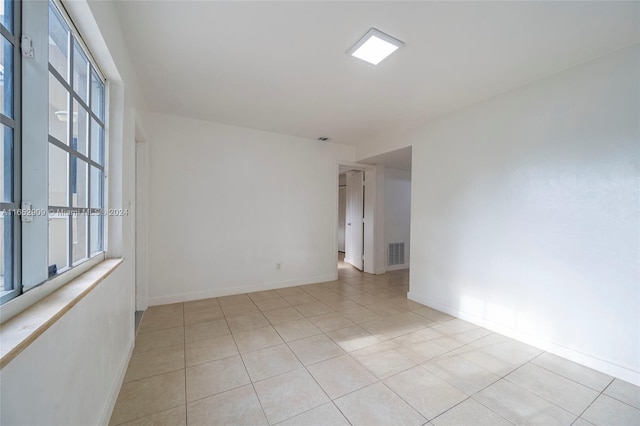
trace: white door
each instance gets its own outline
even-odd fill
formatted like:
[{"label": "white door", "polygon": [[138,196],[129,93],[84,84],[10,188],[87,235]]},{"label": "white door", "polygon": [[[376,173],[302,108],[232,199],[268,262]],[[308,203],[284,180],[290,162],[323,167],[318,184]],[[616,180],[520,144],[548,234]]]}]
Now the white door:
[{"label": "white door", "polygon": [[338,217],[338,251],[343,252],[345,251],[345,239],[346,217],[346,186],[339,186]]},{"label": "white door", "polygon": [[345,261],[351,264],[359,270],[363,270],[363,242],[364,230],[363,215],[364,211],[363,206],[364,197],[363,184],[363,179],[364,175],[363,171],[352,171],[347,174],[346,200],[347,198],[346,219],[347,222],[345,240]]}]

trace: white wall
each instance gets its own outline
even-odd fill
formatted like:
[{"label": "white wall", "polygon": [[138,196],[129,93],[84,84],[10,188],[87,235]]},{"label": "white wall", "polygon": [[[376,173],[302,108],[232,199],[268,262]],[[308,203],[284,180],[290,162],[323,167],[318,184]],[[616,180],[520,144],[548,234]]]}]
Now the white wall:
[{"label": "white wall", "polygon": [[[109,256],[126,257],[124,263],[12,361],[1,370],[0,423],[16,425],[83,425],[108,423],[134,343],[134,314],[135,230],[134,215],[119,218],[111,217],[108,222]],[[109,148],[107,189],[109,208],[135,208],[135,177],[134,160],[135,122],[140,120],[137,111],[146,109],[138,89],[137,80],[130,61],[112,2],[74,0],[64,4],[109,81],[109,103],[108,128]]]},{"label": "white wall", "polygon": [[[333,280],[336,276],[338,161],[353,161],[354,148],[203,121],[152,114],[152,141],[149,145],[150,188],[149,195],[149,237],[150,305],[308,283]],[[281,263],[281,270],[276,272],[275,263]]]},{"label": "white wall", "polygon": [[118,391],[127,366],[134,336],[131,315],[133,303],[124,265],[120,267],[0,371],[0,388],[1,398],[0,423],[4,425],[88,425],[107,424],[112,410],[112,394]]},{"label": "white wall", "polygon": [[640,137],[639,50],[637,45],[529,85],[428,124],[404,136],[403,145],[413,145],[410,298],[512,336],[629,381],[640,384],[640,308],[639,237]]},{"label": "white wall", "polygon": [[385,254],[390,243],[394,243],[405,242],[405,265],[400,265],[388,266],[388,257],[385,257],[385,264],[388,270],[408,268],[410,256],[410,228],[411,206],[411,172],[392,168],[385,168],[384,193],[384,238]]}]

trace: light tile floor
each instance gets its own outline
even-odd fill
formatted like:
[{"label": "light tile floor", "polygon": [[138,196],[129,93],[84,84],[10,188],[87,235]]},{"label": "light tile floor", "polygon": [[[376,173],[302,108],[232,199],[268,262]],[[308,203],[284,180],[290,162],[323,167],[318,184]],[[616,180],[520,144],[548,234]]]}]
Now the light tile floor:
[{"label": "light tile floor", "polygon": [[637,387],[408,300],[408,271],[397,271],[377,276],[363,274],[342,262],[338,281],[153,307],[144,314],[129,367],[111,419],[110,425],[367,425],[555,425],[640,425],[640,391]]}]

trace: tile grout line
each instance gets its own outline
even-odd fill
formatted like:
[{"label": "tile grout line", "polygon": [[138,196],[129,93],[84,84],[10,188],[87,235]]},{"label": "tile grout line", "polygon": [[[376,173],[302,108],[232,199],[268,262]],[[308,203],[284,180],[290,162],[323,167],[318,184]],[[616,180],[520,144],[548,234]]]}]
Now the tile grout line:
[{"label": "tile grout line", "polygon": [[[232,337],[236,346],[237,351],[240,358],[243,364],[244,368],[253,390],[255,396],[258,401],[264,417],[268,424],[271,424],[265,412],[264,407],[257,391],[255,387],[255,384],[248,370],[244,359],[241,354],[235,338],[232,333]],[[245,386],[247,385],[242,385]]]},{"label": "tile grout line", "polygon": [[332,398],[331,402],[333,405],[347,421],[349,424],[353,426],[353,423],[347,416],[340,408]]},{"label": "tile grout line", "polygon": [[[497,383],[501,380],[506,380],[506,376],[510,374],[542,354],[537,354],[534,358],[502,376],[498,375],[491,371],[481,366],[461,355],[457,354],[456,356],[460,356],[467,361],[488,372],[497,376],[498,378],[470,395],[467,394],[463,391],[452,384],[448,383],[445,379],[434,372],[431,372],[442,380],[468,396],[462,401],[449,408],[430,420],[431,421],[443,415],[447,412],[453,409],[464,402],[470,399],[486,408],[490,411],[512,424],[515,424],[501,414],[474,398],[477,395],[481,392]],[[488,336],[484,336],[468,343],[469,344]],[[440,358],[440,356],[432,359]],[[428,360],[424,363],[430,362]],[[451,352],[450,350],[447,354]]]},{"label": "tile grout line", "polygon": [[[188,402],[186,405],[191,404],[210,398],[224,394],[232,391],[237,390],[243,387],[248,386],[253,383],[248,383],[246,384],[240,385],[232,387],[223,391],[218,392],[202,397],[193,400]],[[255,392],[255,387],[254,390]]]},{"label": "tile grout line", "polygon": [[[614,379],[594,398],[581,413],[577,415],[565,408],[559,405],[555,402],[549,400],[543,396],[536,393],[527,389],[511,380],[506,377],[530,363],[537,358],[547,352],[543,350],[543,352],[510,372],[503,377],[503,379],[512,384],[527,392],[561,409],[574,416],[577,416],[571,424],[575,423],[581,416],[599,397],[613,381]],[[553,373],[563,378],[568,380],[570,380],[556,373]],[[578,383],[580,385],[588,389],[592,389]],[[538,365],[533,363],[534,367]]]},{"label": "tile grout line", "polygon": [[[162,375],[171,373],[182,370],[185,370],[185,404],[181,404],[174,406],[139,417],[134,418],[118,424],[113,426],[123,425],[130,422],[138,420],[155,415],[159,413],[165,412],[184,405],[185,407],[185,422],[186,420],[186,365],[185,368],[177,369],[149,376],[123,383],[120,392],[122,391],[122,387],[126,384],[137,382],[150,378],[155,377]],[[131,357],[127,366],[127,370],[129,368],[131,360],[133,357],[133,352]],[[134,349],[135,347],[135,342],[137,339],[138,332],[134,337]],[[112,418],[115,411],[115,405],[114,410],[111,414]],[[181,326],[175,326],[170,328],[178,328]],[[183,318],[183,323],[182,327],[184,328],[184,315]],[[151,350],[140,353],[146,353],[154,350]],[[142,325],[142,318],[139,324]],[[160,330],[150,330],[153,331],[162,331]],[[182,301],[178,303],[182,305]],[[183,334],[183,341],[184,339],[184,332]],[[141,328],[139,325],[139,329]],[[176,347],[179,345],[175,345]],[[144,319],[144,312],[143,317]],[[184,344],[183,349],[184,351]]]},{"label": "tile grout line", "polygon": [[[426,416],[422,416],[428,421],[424,424],[427,424],[466,401],[470,399],[476,394],[502,379],[499,375],[499,378],[483,388],[472,395],[469,395],[446,380],[442,377],[441,377],[436,373],[432,372],[424,367],[422,365],[432,360],[421,363],[419,363],[415,366],[420,366],[436,377],[463,394],[465,394],[466,398],[456,404],[455,404],[436,416],[432,418],[427,418]],[[381,380],[390,390],[404,401],[417,412],[421,414],[415,407],[403,398],[392,389],[382,380]],[[485,407],[500,417],[504,418],[503,416],[487,407]],[[455,350],[453,350],[442,355],[432,358],[433,360],[441,357]],[[408,369],[398,373],[391,376],[387,377],[387,379],[408,370]],[[484,367],[478,366],[479,367],[491,373],[490,371],[485,369]],[[505,418],[509,423],[514,424],[511,422]]]},{"label": "tile grout line", "polygon": [[[179,407],[183,406],[185,404],[180,404],[171,407],[165,408],[159,411],[148,414],[141,417],[137,417],[133,419],[126,420],[125,422],[121,423],[113,424],[109,423],[110,426],[120,426],[136,421],[148,418],[149,417],[172,410]],[[185,410],[186,412],[186,407]]]},{"label": "tile grout line", "polygon": [[[300,369],[304,369],[314,381],[327,397],[332,404],[333,401],[324,390],[309,371],[289,345],[290,342],[285,341],[280,333],[275,327],[275,325],[267,318],[266,318],[273,328],[282,340],[282,343],[264,348],[260,348],[253,351],[244,352],[245,354],[282,345],[285,345],[290,352],[294,355],[298,361],[301,367],[269,377],[256,381],[253,380],[249,374],[244,359],[237,346],[237,341],[236,344],[237,348],[248,376],[262,410],[264,416],[268,423],[271,424],[265,413],[264,408],[257,392],[255,388],[255,383],[259,383],[259,382],[284,375]],[[277,423],[281,423],[297,416],[313,410],[321,406],[326,404],[326,403],[297,414],[293,416],[283,420]],[[309,337],[315,337],[313,336],[308,336],[302,338],[291,341],[292,342],[303,339]],[[295,306],[291,305],[294,309],[304,316]],[[264,311],[260,310],[260,312],[264,317]],[[235,342],[235,336],[231,333],[233,337]],[[352,423],[348,419],[347,420],[351,425]],[[336,408],[342,413],[338,407]],[[324,335],[324,332],[320,333]],[[342,414],[346,418],[347,417]]]},{"label": "tile grout line", "polygon": [[615,380],[615,378],[612,378],[610,382],[600,392],[596,397],[578,416],[572,423],[572,426],[578,419],[582,419],[582,415],[586,413],[586,412],[602,395],[609,396],[603,393],[611,386],[611,385]]},{"label": "tile grout line", "polygon": [[430,422],[430,419],[425,416],[415,407],[406,400],[400,395],[396,392],[388,385],[383,381],[385,380],[380,380],[380,382],[386,389],[390,391],[406,404],[419,415],[426,420],[425,424]]},{"label": "tile grout line", "polygon": [[[596,392],[602,392],[612,383],[611,381],[601,390],[599,390],[590,386],[573,379],[562,374],[556,371],[554,371],[542,365],[533,362],[535,359],[531,361],[536,366],[545,370],[551,373],[553,373],[568,380],[585,387]],[[537,358],[547,353],[551,355],[558,356],[548,351],[543,351]],[[598,372],[600,371],[592,370],[600,374],[604,375],[609,378],[614,380],[616,379],[604,373]],[[591,368],[578,364],[582,367],[589,369]],[[574,362],[569,360],[559,357],[563,360],[566,360],[570,362]]]},{"label": "tile grout line", "polygon": [[[537,397],[542,399],[547,402],[558,407],[572,415],[575,414],[568,412],[565,408],[560,407],[555,404],[524,388],[506,379],[506,377],[526,364],[530,362],[540,356],[545,352],[542,352],[523,364],[503,375],[502,376],[498,376],[499,378],[486,386],[472,394],[468,399],[472,399],[479,404],[483,406],[495,414],[504,419],[510,423],[514,424],[513,422],[505,417],[500,413],[491,408],[484,404],[480,401],[474,398],[478,394],[502,380],[505,380],[510,383]],[[476,364],[473,361],[466,359],[481,368],[485,368]],[[494,372],[491,373],[495,374]]]},{"label": "tile grout line", "polygon": [[[296,358],[301,366],[314,381],[327,397],[332,404],[336,407],[347,421],[352,425],[353,424],[336,404],[334,399],[331,398],[309,370],[308,367],[314,365],[333,359],[349,354],[324,332],[314,336],[309,336],[289,342],[283,342]],[[310,337],[314,337],[320,335],[322,335],[328,339],[342,350],[344,353],[329,358],[305,365],[289,344],[290,343]],[[327,403],[325,403],[288,418],[281,421],[282,422],[315,409]],[[291,371],[283,373],[262,380],[267,380],[271,378],[280,376],[292,372]],[[355,390],[344,395],[341,395],[340,398],[361,389],[361,388]],[[379,383],[379,379],[373,383]],[[376,379],[378,378],[374,375]],[[358,361],[354,359],[354,361]]]}]

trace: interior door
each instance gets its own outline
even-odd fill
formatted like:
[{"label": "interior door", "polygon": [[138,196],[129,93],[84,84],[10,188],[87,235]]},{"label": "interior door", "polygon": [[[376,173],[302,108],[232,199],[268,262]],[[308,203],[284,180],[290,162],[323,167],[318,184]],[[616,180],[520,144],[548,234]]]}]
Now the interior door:
[{"label": "interior door", "polygon": [[364,215],[363,204],[364,199],[363,182],[364,175],[363,171],[352,171],[347,173],[346,199],[347,199],[346,217],[345,254],[345,261],[351,264],[359,270],[363,270],[363,248],[364,226],[363,219]]}]

